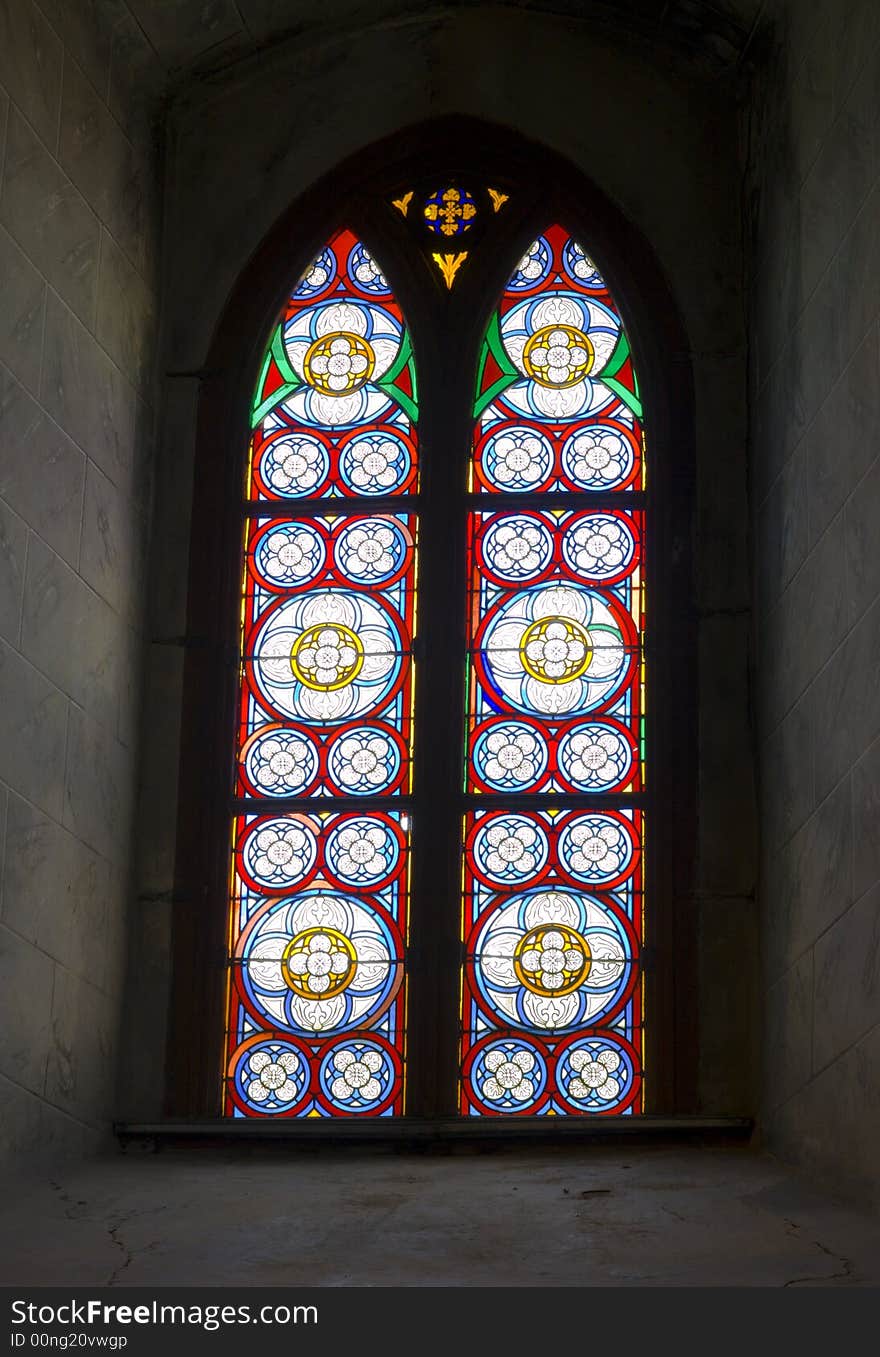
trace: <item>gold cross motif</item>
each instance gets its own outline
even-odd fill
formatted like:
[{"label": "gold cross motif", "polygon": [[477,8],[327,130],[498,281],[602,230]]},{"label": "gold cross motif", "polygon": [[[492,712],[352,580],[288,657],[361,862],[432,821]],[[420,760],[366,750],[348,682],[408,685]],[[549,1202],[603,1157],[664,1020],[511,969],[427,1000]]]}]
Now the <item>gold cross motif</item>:
[{"label": "gold cross motif", "polygon": [[471,201],[463,201],[461,190],[451,186],[442,192],[440,203],[428,201],[424,210],[425,219],[430,223],[438,222],[440,230],[444,235],[451,236],[459,233],[460,229],[468,229],[471,221],[476,214],[476,205]]}]

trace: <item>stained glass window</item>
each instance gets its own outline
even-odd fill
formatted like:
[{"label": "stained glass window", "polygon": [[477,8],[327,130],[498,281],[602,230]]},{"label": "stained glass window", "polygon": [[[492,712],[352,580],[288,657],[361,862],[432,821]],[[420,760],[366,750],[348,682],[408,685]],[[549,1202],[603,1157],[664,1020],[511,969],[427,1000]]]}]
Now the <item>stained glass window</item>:
[{"label": "stained glass window", "polygon": [[643,926],[644,784],[644,439],[638,385],[622,320],[596,265],[570,233],[556,225],[535,240],[512,274],[485,338],[477,384],[469,521],[465,792],[470,806],[463,820],[461,1111],[464,1115],[617,1114],[641,1110],[643,1094],[642,985],[639,962]]},{"label": "stained glass window", "polygon": [[[255,395],[245,492],[236,758],[230,821],[231,844],[225,1109],[228,1116],[286,1117],[400,1114],[404,1097],[406,956],[410,870],[413,682],[412,641],[415,627],[417,518],[405,505],[417,482],[417,394],[408,333],[388,282],[363,242],[342,230],[323,249],[291,293],[266,350]],[[401,507],[390,513],[375,500],[398,497]]]},{"label": "stained glass window", "polygon": [[[435,883],[417,892],[419,976],[429,997],[454,943],[460,903],[461,974],[447,974],[448,1020],[417,1049],[449,1052],[449,1078],[434,1106],[455,1104],[461,1116],[633,1114],[644,1109],[643,949],[645,896],[645,441],[639,388],[621,315],[594,261],[568,231],[556,224],[535,240],[514,270],[488,326],[478,363],[468,484],[419,497],[418,395],[410,336],[388,280],[363,240],[343,229],[321,250],[290,295],[268,341],[254,396],[243,500],[238,681],[229,828],[228,992],[223,1106],[228,1117],[390,1117],[421,1110],[407,1105],[408,1012],[419,1012],[414,1031],[430,1025],[433,999],[409,1004],[410,878],[456,860],[454,839],[460,823],[461,896]],[[503,190],[440,181],[391,201],[398,218],[419,231],[437,319],[456,353],[454,311],[440,308],[462,281],[476,293],[480,243],[510,198]],[[422,658],[449,678],[460,606],[442,587],[460,559],[461,499],[465,499],[467,596],[463,676],[464,748],[441,786],[419,767],[414,697],[420,524],[434,532]],[[466,249],[444,256],[435,247],[464,238]]]}]

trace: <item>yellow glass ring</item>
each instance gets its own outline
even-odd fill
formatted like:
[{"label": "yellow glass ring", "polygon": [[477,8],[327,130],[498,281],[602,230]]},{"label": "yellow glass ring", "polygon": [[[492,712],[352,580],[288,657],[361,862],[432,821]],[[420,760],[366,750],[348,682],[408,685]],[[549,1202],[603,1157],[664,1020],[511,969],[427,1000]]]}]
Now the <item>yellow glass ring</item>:
[{"label": "yellow glass ring", "polygon": [[543,327],[530,336],[523,350],[523,362],[527,375],[542,385],[557,389],[562,389],[576,384],[589,374],[594,364],[595,354],[593,344],[585,332],[576,327],[564,324]]},{"label": "yellow glass ring", "polygon": [[313,1000],[333,998],[345,990],[354,977],[358,959],[352,942],[342,933],[330,927],[312,927],[297,934],[288,942],[281,960],[282,973],[287,987],[301,997]]},{"label": "yellow glass ring", "polygon": [[591,639],[586,629],[573,619],[559,615],[536,619],[524,632],[519,646],[520,659],[527,673],[541,682],[555,684],[573,681],[586,672],[593,658]]},{"label": "yellow glass ring", "polygon": [[522,985],[533,993],[548,997],[562,997],[574,991],[587,979],[591,968],[591,953],[588,942],[579,932],[565,925],[552,923],[538,926],[528,931],[517,944],[513,958],[515,974]]},{"label": "yellow glass ring", "polygon": [[350,331],[337,331],[326,334],[315,340],[307,350],[304,361],[304,378],[311,386],[323,394],[331,396],[344,396],[362,387],[371,377],[375,368],[375,353],[368,341]]},{"label": "yellow glass ring", "polygon": [[312,625],[302,632],[291,649],[290,664],[293,675],[306,687],[316,691],[333,691],[349,685],[359,674],[364,662],[364,648],[360,637],[345,625],[335,622]]}]

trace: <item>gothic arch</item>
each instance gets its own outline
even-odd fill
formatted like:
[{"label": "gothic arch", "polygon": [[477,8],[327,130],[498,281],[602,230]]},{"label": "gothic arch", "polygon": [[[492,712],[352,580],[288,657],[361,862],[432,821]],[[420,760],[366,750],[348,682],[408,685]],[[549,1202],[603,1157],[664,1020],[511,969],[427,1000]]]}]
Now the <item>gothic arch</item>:
[{"label": "gothic arch", "polygon": [[[647,1109],[658,1113],[696,1110],[697,1030],[693,904],[697,677],[690,530],[694,473],[693,401],[688,346],[676,307],[648,244],[597,187],[556,154],[495,127],[460,117],[411,127],[343,163],[292,204],[245,269],[223,312],[202,378],[196,456],[178,836],[172,1013],[167,1111],[173,1115],[216,1115],[223,983],[222,953],[226,891],[221,851],[228,835],[226,785],[235,669],[234,606],[239,575],[237,476],[247,438],[245,419],[261,349],[282,297],[335,228],[351,226],[386,262],[411,331],[422,391],[425,476],[423,500],[437,523],[448,523],[457,484],[450,459],[437,454],[439,447],[458,449],[463,471],[470,435],[470,392],[484,328],[513,263],[547,221],[559,220],[588,245],[613,291],[636,353],[651,441],[647,566],[653,589],[649,677],[652,844],[647,888],[652,908],[646,960],[649,1012]],[[517,186],[490,242],[445,297],[426,285],[423,257],[388,203],[418,165],[417,179],[454,175]],[[452,1025],[451,998],[442,994],[441,967],[429,974],[418,946],[411,957],[412,974],[423,977],[421,1008],[439,1015],[439,1024],[414,1018],[425,1035],[413,1068],[413,1103],[425,1117],[448,1115],[454,1053],[433,1044],[432,1032]],[[422,581],[423,609],[439,618],[450,592],[448,557],[433,543],[426,518]],[[415,901],[454,890],[455,848],[448,829],[416,876]],[[443,786],[453,787],[455,750],[449,726],[426,724],[421,758],[430,758]],[[446,709],[455,702],[449,666],[435,680],[429,662],[420,681],[423,711]],[[451,960],[459,945],[455,910],[436,942]],[[463,539],[456,585],[463,597]]]}]

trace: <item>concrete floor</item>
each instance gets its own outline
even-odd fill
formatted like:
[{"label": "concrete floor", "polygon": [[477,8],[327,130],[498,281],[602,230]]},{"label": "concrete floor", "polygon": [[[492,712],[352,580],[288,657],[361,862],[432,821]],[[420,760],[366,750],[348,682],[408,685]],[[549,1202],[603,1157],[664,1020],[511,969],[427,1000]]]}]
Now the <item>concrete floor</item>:
[{"label": "concrete floor", "polygon": [[880,1221],[837,1204],[768,1156],[744,1149],[594,1147],[434,1156],[357,1152],[193,1149],[120,1155],[14,1191],[7,1185],[0,1217],[0,1282],[7,1285],[144,1286],[175,1285],[468,1286],[697,1285],[754,1286],[863,1286],[880,1284]]}]

